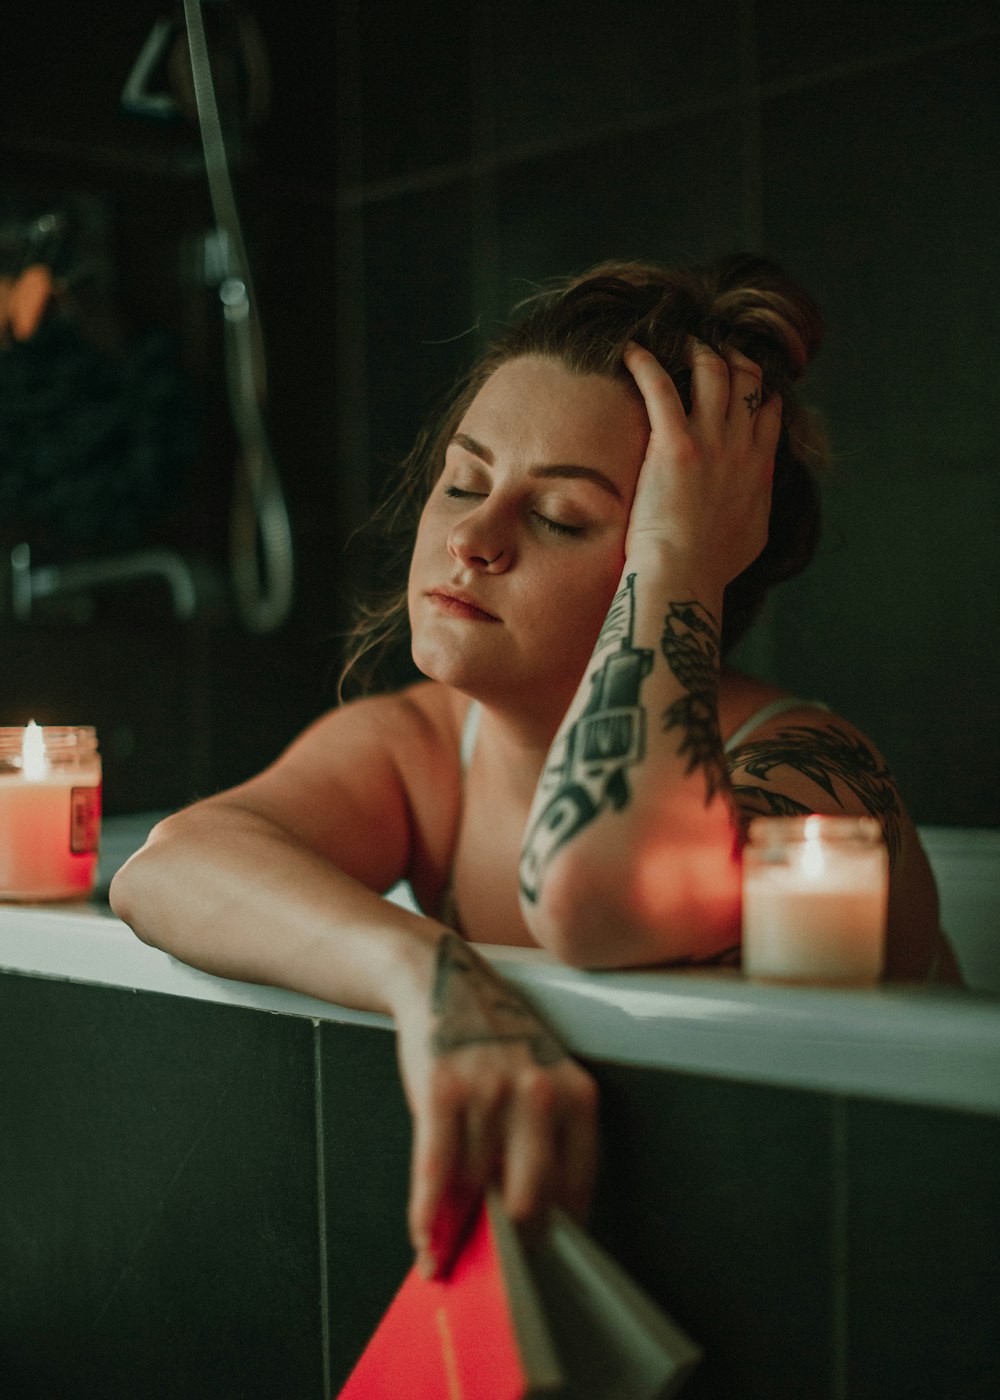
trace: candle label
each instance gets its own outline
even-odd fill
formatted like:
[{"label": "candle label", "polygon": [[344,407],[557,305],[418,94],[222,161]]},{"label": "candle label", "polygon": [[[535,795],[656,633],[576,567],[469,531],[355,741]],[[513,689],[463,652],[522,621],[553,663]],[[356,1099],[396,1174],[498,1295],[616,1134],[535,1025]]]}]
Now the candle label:
[{"label": "candle label", "polygon": [[88,854],[97,851],[99,843],[101,808],[101,787],[72,787],[70,795],[70,851],[74,854]]}]

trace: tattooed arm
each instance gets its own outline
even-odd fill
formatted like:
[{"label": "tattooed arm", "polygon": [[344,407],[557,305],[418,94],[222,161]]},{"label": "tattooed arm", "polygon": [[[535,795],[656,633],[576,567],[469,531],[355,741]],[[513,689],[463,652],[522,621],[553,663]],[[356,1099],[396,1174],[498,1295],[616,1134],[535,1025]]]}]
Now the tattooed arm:
[{"label": "tattooed arm", "polygon": [[563,959],[586,966],[718,960],[737,950],[740,918],[739,844],[751,815],[813,811],[879,817],[892,859],[887,975],[925,977],[935,955],[946,980],[958,972],[938,929],[936,896],[929,867],[885,765],[857,731],[834,719],[776,726],[739,752],[731,779],[718,728],[719,626],[724,586],[751,562],[766,542],[770,476],[780,427],[780,400],[763,400],[759,370],[738,354],[725,361],[703,346],[692,344],[692,411],[685,415],[674,386],[652,355],[634,348],[625,357],[650,413],[650,439],[631,510],[624,574],[579,690],[562,724],[542,776],[526,832],[521,865],[522,909],[533,935]]},{"label": "tattooed arm", "polygon": [[624,573],[585,675],[553,744],[529,818],[520,866],[523,915],[535,937],[564,960],[587,966],[631,965],[718,956],[739,940],[740,900],[738,832],[718,729],[719,627],[725,585],[755,558],[766,541],[771,472],[780,425],[780,399],[760,405],[760,370],[736,353],[727,361],[692,341],[692,407],[687,416],[672,381],[651,354],[634,346],[625,356],[650,414],[650,438],[631,508]]}]

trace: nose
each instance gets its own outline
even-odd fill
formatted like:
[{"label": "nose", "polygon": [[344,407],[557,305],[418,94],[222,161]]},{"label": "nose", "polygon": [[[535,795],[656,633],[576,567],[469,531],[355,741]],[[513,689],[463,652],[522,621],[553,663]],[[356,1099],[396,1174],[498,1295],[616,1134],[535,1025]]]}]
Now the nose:
[{"label": "nose", "polygon": [[509,568],[513,558],[512,545],[500,519],[481,504],[452,525],[448,537],[448,550],[451,556],[468,569],[499,574]]}]

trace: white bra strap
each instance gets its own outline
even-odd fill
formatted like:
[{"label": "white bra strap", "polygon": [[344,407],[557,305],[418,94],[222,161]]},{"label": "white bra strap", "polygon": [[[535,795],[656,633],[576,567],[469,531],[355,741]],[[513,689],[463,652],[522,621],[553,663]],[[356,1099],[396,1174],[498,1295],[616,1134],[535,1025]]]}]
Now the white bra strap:
[{"label": "white bra strap", "polygon": [[830,708],[821,702],[810,700],[804,700],[798,697],[781,697],[761,707],[733,733],[724,745],[725,752],[730,753],[742,743],[751,733],[771,719],[784,712],[802,708],[817,709],[830,713]]},{"label": "white bra strap", "polygon": [[463,773],[468,771],[475,749],[482,709],[480,703],[473,700],[469,705],[464,719],[460,742],[460,759],[461,769]]}]

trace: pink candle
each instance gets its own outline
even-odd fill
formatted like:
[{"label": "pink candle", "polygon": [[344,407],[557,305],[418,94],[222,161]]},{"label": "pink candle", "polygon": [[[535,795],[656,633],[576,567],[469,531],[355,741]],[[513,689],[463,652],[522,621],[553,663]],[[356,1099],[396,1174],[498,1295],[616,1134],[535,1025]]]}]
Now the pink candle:
[{"label": "pink candle", "polygon": [[101,767],[94,730],[88,727],[40,727],[33,722],[24,729],[0,728],[0,900],[37,901],[86,898],[94,886],[99,841],[101,805]]}]

